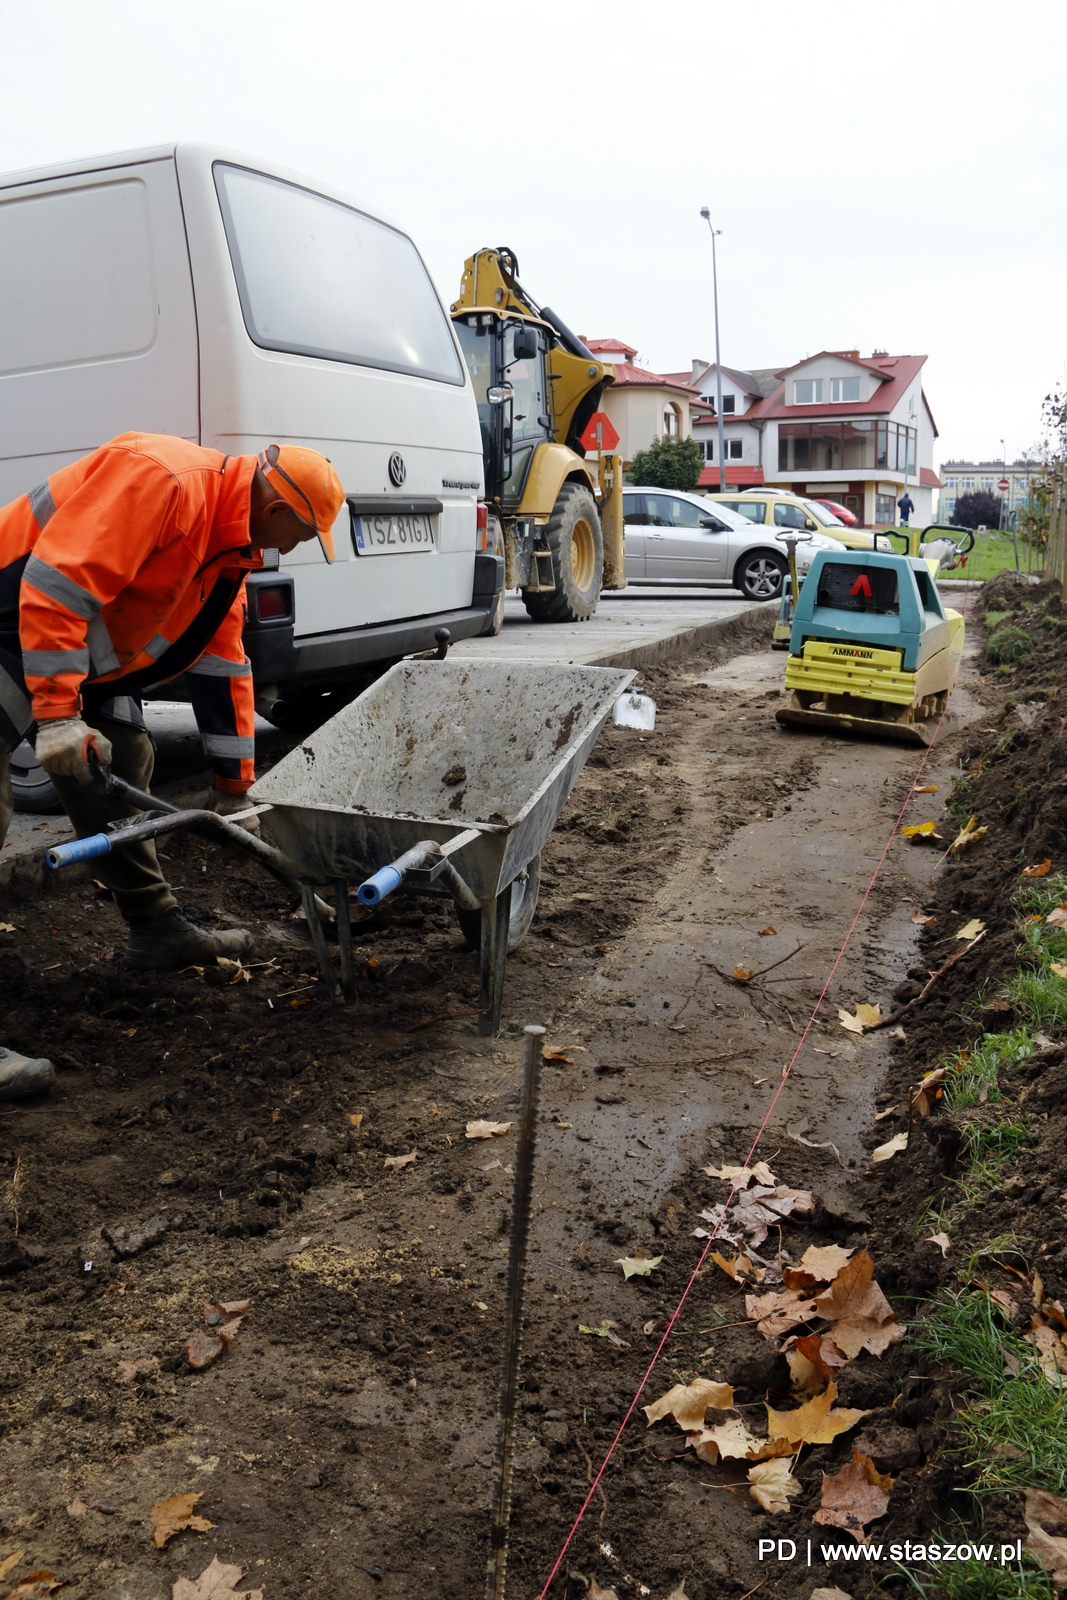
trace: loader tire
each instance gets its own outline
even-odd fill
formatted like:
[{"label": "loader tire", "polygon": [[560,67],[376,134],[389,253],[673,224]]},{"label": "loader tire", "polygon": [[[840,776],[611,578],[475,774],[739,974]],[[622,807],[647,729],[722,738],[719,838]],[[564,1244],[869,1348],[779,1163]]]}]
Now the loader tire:
[{"label": "loader tire", "polygon": [[559,622],[587,620],[596,609],[603,579],[603,538],[596,502],[587,487],[567,482],[562,487],[546,529],[546,540],[551,553],[555,587],[552,591],[522,591],[527,613],[536,621]]}]

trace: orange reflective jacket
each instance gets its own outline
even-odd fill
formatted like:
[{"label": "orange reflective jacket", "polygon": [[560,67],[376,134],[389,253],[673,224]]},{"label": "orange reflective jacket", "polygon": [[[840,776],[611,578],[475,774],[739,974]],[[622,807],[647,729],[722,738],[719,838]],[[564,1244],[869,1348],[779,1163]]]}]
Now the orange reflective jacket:
[{"label": "orange reflective jacket", "polygon": [[[242,760],[241,788],[251,779],[253,720],[250,670],[241,645],[245,572],[262,566],[262,554],[249,543],[250,499],[255,457],[228,457],[175,437],[127,433],[52,475],[44,484],[0,510],[0,571],[23,559],[18,625],[24,674],[37,719],[76,715],[86,679],[95,686],[135,678],[139,689],[198,664],[198,673],[229,678],[235,719],[229,754]],[[227,602],[208,639],[199,637],[214,594],[215,607]]]}]

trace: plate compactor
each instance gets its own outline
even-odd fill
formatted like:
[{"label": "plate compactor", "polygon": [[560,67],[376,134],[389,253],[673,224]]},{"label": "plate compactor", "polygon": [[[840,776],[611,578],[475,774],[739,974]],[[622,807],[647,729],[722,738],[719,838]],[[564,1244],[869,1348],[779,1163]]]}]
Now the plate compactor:
[{"label": "plate compactor", "polygon": [[780,724],[826,727],[924,746],[930,742],[934,725],[956,684],[964,643],[964,617],[943,607],[935,579],[939,562],[909,555],[843,549],[839,552],[818,551],[799,591],[792,621],[784,687],[792,692],[792,702],[775,713]]}]

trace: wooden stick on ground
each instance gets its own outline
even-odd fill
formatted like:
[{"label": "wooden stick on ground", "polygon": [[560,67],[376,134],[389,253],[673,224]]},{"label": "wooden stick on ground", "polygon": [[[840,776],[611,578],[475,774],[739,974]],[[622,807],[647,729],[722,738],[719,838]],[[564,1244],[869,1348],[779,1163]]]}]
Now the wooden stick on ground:
[{"label": "wooden stick on ground", "polygon": [[982,930],[975,939],[969,942],[945,962],[942,967],[932,974],[919,995],[900,1007],[878,1022],[865,1027],[864,1032],[875,1031],[894,1023],[909,1010],[923,1001],[936,981],[949,970],[984,938],[987,930]]}]

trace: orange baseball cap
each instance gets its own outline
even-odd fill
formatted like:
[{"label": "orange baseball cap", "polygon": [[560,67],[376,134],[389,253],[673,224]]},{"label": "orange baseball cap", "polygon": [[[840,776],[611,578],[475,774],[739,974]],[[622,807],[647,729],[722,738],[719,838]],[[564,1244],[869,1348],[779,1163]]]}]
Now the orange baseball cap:
[{"label": "orange baseball cap", "polygon": [[334,561],[332,528],[346,497],[339,478],[330,461],[320,453],[303,445],[268,446],[277,450],[277,462],[272,464],[265,449],[257,458],[258,466],[279,496],[286,500],[300,520],[314,528],[327,562]]}]

